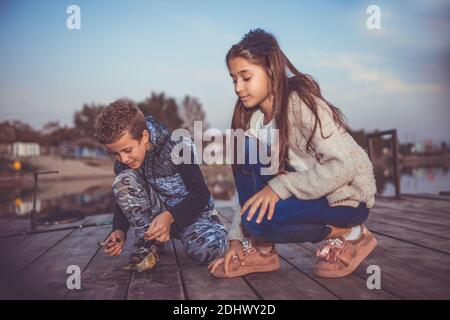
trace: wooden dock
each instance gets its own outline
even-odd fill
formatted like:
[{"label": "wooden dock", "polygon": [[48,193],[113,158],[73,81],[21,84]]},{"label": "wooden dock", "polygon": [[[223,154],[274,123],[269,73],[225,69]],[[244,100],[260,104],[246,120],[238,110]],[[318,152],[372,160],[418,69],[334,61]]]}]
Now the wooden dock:
[{"label": "wooden dock", "polygon": [[[172,240],[166,243],[166,250],[156,268],[146,273],[127,272],[120,269],[127,263],[129,253],[133,248],[133,233],[129,232],[126,250],[120,257],[112,258],[104,255],[96,243],[106,237],[111,229],[111,225],[78,229],[55,231],[50,229],[71,226],[63,225],[38,229],[51,231],[32,235],[0,237],[1,270],[0,297],[4,299],[14,298],[33,299],[180,299],[244,299],[450,299],[450,198],[443,196],[425,196],[421,198],[405,195],[402,200],[397,200],[379,197],[366,224],[379,241],[378,247],[352,275],[339,279],[323,279],[313,276],[312,271],[315,260],[315,245],[298,243],[277,245],[281,260],[281,269],[277,272],[254,274],[239,278],[223,280],[211,277],[206,267],[195,264],[184,253],[178,240]],[[16,219],[0,220],[0,236],[28,230],[29,221]],[[69,275],[66,271],[69,265],[77,265],[81,270],[81,290],[69,290],[65,284]],[[371,265],[379,266],[381,273],[381,289],[368,289],[367,280],[370,275],[366,269]],[[237,208],[221,207],[219,210],[225,223],[229,223]],[[87,217],[83,223],[93,223],[111,220],[111,214]]]}]

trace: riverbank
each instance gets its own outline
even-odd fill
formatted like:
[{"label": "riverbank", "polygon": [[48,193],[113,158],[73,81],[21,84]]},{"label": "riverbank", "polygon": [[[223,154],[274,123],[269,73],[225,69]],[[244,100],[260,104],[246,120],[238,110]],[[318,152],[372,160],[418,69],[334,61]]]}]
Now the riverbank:
[{"label": "riverbank", "polygon": [[[39,171],[58,171],[58,174],[39,175],[39,180],[43,180],[47,181],[54,180],[60,180],[64,181],[78,179],[109,178],[114,178],[113,167],[113,160],[105,158],[97,159],[93,158],[85,159],[65,159],[55,155],[44,155],[44,156],[24,158],[20,160],[29,164],[36,168]],[[18,173],[14,175],[5,177],[0,177],[0,188],[24,188],[32,186],[34,182],[33,174],[29,171],[24,173]]]},{"label": "riverbank", "polygon": [[446,155],[440,155],[436,156],[436,155],[421,156],[415,155],[401,156],[399,160],[401,165],[408,167],[427,166],[445,166],[450,167],[450,154]]},{"label": "riverbank", "polygon": [[[114,160],[105,158],[97,159],[93,158],[87,159],[66,159],[53,155],[44,156],[20,159],[22,162],[27,163],[39,171],[59,171],[59,174],[39,175],[39,181],[44,182],[50,182],[54,181],[56,185],[60,185],[60,181],[65,183],[60,186],[64,188],[69,185],[84,185],[83,180],[113,181],[114,177],[113,166]],[[208,186],[211,192],[217,200],[223,200],[230,199],[235,192],[234,183],[231,166],[227,165],[201,165],[200,168],[203,173]],[[6,177],[0,177],[0,189],[5,190],[15,188],[32,188],[34,183],[34,178],[32,172],[26,172]],[[80,183],[75,182],[80,180]]]}]

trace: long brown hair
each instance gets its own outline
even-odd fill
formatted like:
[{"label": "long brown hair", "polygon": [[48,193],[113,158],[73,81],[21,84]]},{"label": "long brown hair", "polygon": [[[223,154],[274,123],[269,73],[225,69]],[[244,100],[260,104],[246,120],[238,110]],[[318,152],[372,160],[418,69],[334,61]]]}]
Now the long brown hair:
[{"label": "long brown hair", "polygon": [[[319,125],[322,137],[327,138],[323,136],[321,121],[318,115],[316,98],[320,98],[328,105],[332,112],[334,120],[338,126],[348,131],[349,129],[344,116],[338,108],[323,98],[319,85],[310,75],[301,73],[289,60],[280,48],[276,39],[273,35],[263,30],[258,28],[247,33],[240,42],[231,47],[226,56],[226,62],[228,67],[231,59],[238,57],[243,58],[252,63],[262,66],[265,70],[270,80],[271,90],[273,94],[273,115],[279,131],[279,173],[285,172],[288,154],[288,102],[289,96],[292,91],[296,91],[301,99],[309,108],[315,116],[315,122],[312,134],[307,140],[306,151],[311,154],[315,151],[311,148],[311,141]],[[231,126],[233,130],[240,129],[246,130],[249,128],[250,118],[257,108],[246,109],[240,100],[241,99],[237,99],[233,114]],[[233,170],[236,170],[236,164],[233,162]],[[289,77],[287,72],[290,72],[293,76]]]}]

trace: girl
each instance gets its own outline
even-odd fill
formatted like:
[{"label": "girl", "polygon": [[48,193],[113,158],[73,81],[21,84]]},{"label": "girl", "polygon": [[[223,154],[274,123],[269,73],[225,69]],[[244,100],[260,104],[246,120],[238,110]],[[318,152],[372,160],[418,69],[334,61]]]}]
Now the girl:
[{"label": "girl", "polygon": [[[309,242],[325,241],[317,253],[318,260],[314,269],[315,276],[334,278],[345,276],[353,272],[377,245],[377,241],[363,224],[374,204],[376,188],[372,165],[366,153],[351,137],[342,113],[322,96],[319,86],[311,77],[298,71],[281,50],[274,36],[260,29],[251,31],[237,44],[232,46],[225,59],[238,96],[232,120],[232,128],[250,131],[245,140],[245,164],[233,164],[233,171],[241,209],[240,214],[235,217],[229,232],[229,248],[224,258],[217,259],[209,265],[210,272],[216,277],[229,278],[256,272],[264,272],[278,270],[280,265],[274,243]],[[265,175],[260,172],[265,167],[258,158],[255,165],[248,160],[256,151],[255,137],[250,133],[260,129],[278,130],[277,148],[272,148],[278,157],[278,169],[276,175]],[[271,134],[267,139],[258,139],[268,147],[274,145]]]}]

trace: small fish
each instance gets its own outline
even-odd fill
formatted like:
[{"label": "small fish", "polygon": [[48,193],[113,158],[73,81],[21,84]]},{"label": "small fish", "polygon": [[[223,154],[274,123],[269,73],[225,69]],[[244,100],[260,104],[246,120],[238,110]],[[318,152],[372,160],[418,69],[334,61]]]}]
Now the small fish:
[{"label": "small fish", "polygon": [[155,253],[149,253],[140,263],[136,264],[130,264],[124,267],[123,266],[123,270],[130,271],[144,272],[150,270],[154,268],[158,259],[158,255]]},{"label": "small fish", "polygon": [[[111,243],[113,242],[110,239],[109,241],[105,241],[97,242],[98,245],[102,247],[104,247],[110,244]],[[114,242],[119,243],[122,241],[120,239],[115,239],[117,240]]]}]

